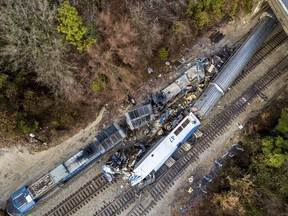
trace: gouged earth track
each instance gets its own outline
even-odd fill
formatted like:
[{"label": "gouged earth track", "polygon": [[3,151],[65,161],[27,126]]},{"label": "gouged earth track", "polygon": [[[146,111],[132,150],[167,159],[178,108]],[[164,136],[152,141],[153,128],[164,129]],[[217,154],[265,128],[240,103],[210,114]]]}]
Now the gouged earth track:
[{"label": "gouged earth track", "polygon": [[[232,121],[241,113],[245,111],[246,107],[255,99],[259,96],[263,97],[262,91],[269,87],[274,81],[288,71],[288,58],[287,56],[275,65],[278,65],[269,71],[252,85],[239,97],[229,106],[214,118],[206,125],[201,129],[203,136],[199,138],[191,150],[186,153],[184,153],[180,159],[176,161],[174,165],[159,177],[154,185],[144,190],[142,197],[129,213],[128,215],[138,216],[146,215],[156,205],[158,201],[162,199],[169,189],[173,186],[175,181],[187,167],[189,165],[193,162],[197,161],[199,155],[211,146],[212,142],[224,132]],[[118,215],[130,206],[137,198],[136,193],[138,192],[137,188],[131,188],[110,203],[100,211],[96,212],[95,216],[105,216]]]},{"label": "gouged earth track", "polygon": [[[109,187],[110,183],[107,182],[102,173],[96,177],[88,182],[78,190],[67,198],[59,203],[58,205],[43,215],[47,216],[49,215],[57,216],[61,216],[74,214],[94,197]],[[240,77],[235,81],[233,85],[237,84],[241,80],[251,72],[252,72],[254,68],[266,59],[270,54],[287,41],[288,37],[282,29],[274,35],[263,44],[259,50],[249,62],[243,71]],[[191,152],[196,152],[201,151],[203,152],[202,148],[199,148],[198,145],[195,145]],[[178,153],[180,155],[184,154],[184,152],[180,150]],[[131,189],[131,194],[139,191],[137,190],[135,191]],[[163,174],[159,175],[162,176],[165,174],[166,170],[162,170]],[[222,133],[224,129],[220,129],[218,133]],[[207,132],[212,129],[207,128]],[[194,160],[197,159],[197,155],[196,155]],[[124,201],[119,202],[124,204]],[[198,143],[201,141],[199,139]],[[115,210],[114,212],[119,212]],[[106,213],[102,215],[107,215]],[[116,182],[114,181],[112,184]]]}]

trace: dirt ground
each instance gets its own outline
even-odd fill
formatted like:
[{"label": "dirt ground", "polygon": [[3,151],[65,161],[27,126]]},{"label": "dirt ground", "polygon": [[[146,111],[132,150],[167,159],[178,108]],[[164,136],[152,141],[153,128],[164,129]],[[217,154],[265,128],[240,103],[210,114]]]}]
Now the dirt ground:
[{"label": "dirt ground", "polygon": [[[123,110],[118,110],[118,116],[111,116],[111,107],[114,107],[113,104],[108,104],[107,106],[103,107],[99,113],[91,113],[91,118],[95,118],[95,121],[64,142],[56,146],[34,154],[29,152],[27,147],[23,146],[19,146],[11,148],[4,148],[0,149],[0,208],[4,208],[6,200],[8,199],[11,193],[21,186],[29,184],[52,168],[66,159],[73,154],[79,149],[84,146],[95,137],[98,130],[112,121],[116,122],[123,117]],[[215,51],[227,44],[232,44],[239,40],[257,21],[258,19],[250,20],[251,14],[241,19],[231,22],[226,25],[219,28],[219,30],[227,36],[217,44],[211,44],[208,37],[209,35],[200,38],[196,45],[190,48],[183,49],[183,53],[179,56],[179,60],[183,56],[188,56],[192,58],[199,57]],[[138,92],[136,96],[138,104],[147,99],[149,94],[153,91],[161,89],[175,78],[178,74],[171,70],[171,72],[163,74],[160,70],[161,77],[147,81],[147,85],[143,86]],[[85,171],[85,173],[68,184],[57,198],[55,202],[58,202],[65,197],[62,193],[67,189],[67,194],[71,193],[84,183],[89,180],[88,177],[93,176],[100,171],[99,163],[93,165],[93,167]],[[36,207],[34,215],[40,215],[45,211],[38,211]],[[54,205],[47,200],[48,208]],[[109,196],[113,195],[113,191],[110,192]],[[42,206],[46,206],[44,202]],[[93,173],[90,176],[89,172]]]}]

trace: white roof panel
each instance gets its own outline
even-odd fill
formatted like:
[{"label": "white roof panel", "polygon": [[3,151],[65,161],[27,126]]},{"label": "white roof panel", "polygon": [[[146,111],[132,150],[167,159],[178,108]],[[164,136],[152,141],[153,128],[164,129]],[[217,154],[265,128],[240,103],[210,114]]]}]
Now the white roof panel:
[{"label": "white roof panel", "polygon": [[176,79],[175,83],[182,89],[186,87],[189,83],[189,82],[186,75],[185,74],[183,75],[177,79]]},{"label": "white roof panel", "polygon": [[179,141],[176,136],[176,141],[174,136],[171,140],[171,136],[172,135],[168,136],[160,143],[158,145],[154,150],[145,155],[145,159],[134,169],[134,174],[132,175],[139,176],[140,176],[140,181],[141,181],[150,174],[153,170],[157,171],[166,161],[177,148],[177,143],[178,145]]},{"label": "white roof panel", "polygon": [[130,179],[132,186],[138,183],[148,176],[152,171],[157,171],[168,159],[177,149],[179,145],[184,143],[197,129],[200,125],[200,121],[190,112],[173,130],[168,136],[160,140],[153,146],[151,150],[147,152],[143,158],[137,163]]}]

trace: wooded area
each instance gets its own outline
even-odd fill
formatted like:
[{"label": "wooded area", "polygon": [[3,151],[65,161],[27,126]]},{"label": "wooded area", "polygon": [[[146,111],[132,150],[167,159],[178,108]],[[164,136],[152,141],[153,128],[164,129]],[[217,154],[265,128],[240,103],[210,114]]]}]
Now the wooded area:
[{"label": "wooded area", "polygon": [[[287,216],[288,204],[288,138],[287,134],[288,126],[288,109],[284,108],[278,121],[273,115],[274,113],[265,112],[249,123],[250,127],[254,128],[248,136],[242,138],[240,144],[246,151],[238,154],[232,159],[228,160],[211,184],[207,187],[208,194],[203,194],[192,209],[191,215],[243,215],[260,216],[264,215],[275,216]],[[270,120],[266,121],[266,116],[270,116]],[[274,125],[276,119],[276,126]],[[256,132],[255,128],[258,128]]]},{"label": "wooded area", "polygon": [[146,71],[148,65],[158,69],[167,59],[172,60],[179,58],[180,47],[192,47],[191,38],[199,36],[212,25],[219,23],[226,16],[233,18],[236,14],[240,15],[251,10],[253,4],[252,0],[177,0],[115,0],[111,1],[103,0],[66,0],[62,1],[52,0],[0,0],[1,11],[0,16],[0,66],[1,70],[0,79],[0,123],[1,145],[10,145],[26,139],[29,132],[35,132],[47,141],[51,141],[74,129],[91,121],[91,113],[110,100],[121,101],[128,92],[132,93],[149,78]]}]

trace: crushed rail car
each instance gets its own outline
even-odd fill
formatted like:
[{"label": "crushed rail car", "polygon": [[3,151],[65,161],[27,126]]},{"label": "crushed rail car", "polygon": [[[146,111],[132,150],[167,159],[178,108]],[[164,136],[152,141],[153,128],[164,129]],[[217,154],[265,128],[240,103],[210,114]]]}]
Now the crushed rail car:
[{"label": "crushed rail car", "polygon": [[185,71],[183,75],[182,75],[178,78],[171,84],[165,88],[158,92],[152,94],[152,100],[158,109],[162,110],[166,104],[182,92],[184,92],[188,89],[190,85],[195,85],[193,84],[200,83],[205,78],[204,65],[203,61],[206,59],[202,59],[197,61],[196,60],[196,64]]},{"label": "crushed rail car", "polygon": [[169,134],[165,137],[160,138],[157,143],[153,145],[151,149],[145,154],[135,166],[131,176],[130,176],[129,180],[132,186],[136,185],[142,181],[148,176],[152,176],[160,168],[179,147],[189,139],[192,135],[200,126],[200,121],[196,118],[197,117],[190,112]]}]

